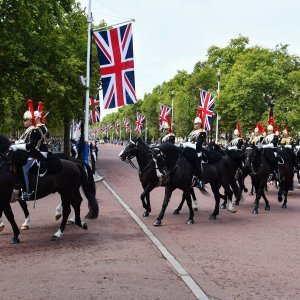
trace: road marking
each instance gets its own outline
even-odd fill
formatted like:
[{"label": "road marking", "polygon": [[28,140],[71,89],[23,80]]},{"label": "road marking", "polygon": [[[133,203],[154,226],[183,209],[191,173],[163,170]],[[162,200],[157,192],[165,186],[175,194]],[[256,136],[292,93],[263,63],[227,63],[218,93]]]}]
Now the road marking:
[{"label": "road marking", "polygon": [[176,270],[180,277],[185,283],[198,300],[209,300],[208,296],[204,292],[201,288],[181,265],[167,249],[142,221],[126,203],[122,199],[104,179],[103,182],[108,189],[131,216],[141,228],[144,232],[155,245],[164,256],[174,268]]}]

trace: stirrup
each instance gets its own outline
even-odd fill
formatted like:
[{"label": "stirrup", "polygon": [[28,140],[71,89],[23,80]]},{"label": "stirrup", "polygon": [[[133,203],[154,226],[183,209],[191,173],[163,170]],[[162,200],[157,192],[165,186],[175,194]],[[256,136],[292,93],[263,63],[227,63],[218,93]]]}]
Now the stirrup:
[{"label": "stirrup", "polygon": [[32,193],[23,192],[23,193],[15,199],[18,201],[26,201],[30,200],[30,198],[32,194]]},{"label": "stirrup", "polygon": [[200,189],[204,189],[205,185],[203,180],[199,180],[197,184],[197,187]]}]

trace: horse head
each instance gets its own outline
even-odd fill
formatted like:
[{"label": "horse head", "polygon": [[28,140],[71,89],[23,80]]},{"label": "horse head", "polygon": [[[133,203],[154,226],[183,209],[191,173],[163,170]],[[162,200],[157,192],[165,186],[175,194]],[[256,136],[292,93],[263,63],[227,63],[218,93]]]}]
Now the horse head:
[{"label": "horse head", "polygon": [[127,146],[120,152],[119,157],[120,157],[122,161],[128,162],[131,161],[132,158],[136,156],[137,152],[137,142],[133,140],[130,140]]},{"label": "horse head", "polygon": [[253,168],[257,169],[261,161],[261,158],[262,154],[259,148],[253,144],[247,147],[246,148],[244,154],[245,164],[245,168],[249,170],[251,170],[252,173],[255,173]]}]

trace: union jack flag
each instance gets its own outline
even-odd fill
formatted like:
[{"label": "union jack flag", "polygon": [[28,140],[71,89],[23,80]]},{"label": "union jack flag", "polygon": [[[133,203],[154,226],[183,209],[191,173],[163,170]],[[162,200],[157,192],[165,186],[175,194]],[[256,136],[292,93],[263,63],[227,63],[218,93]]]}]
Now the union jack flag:
[{"label": "union jack flag", "polygon": [[130,132],[130,124],[128,119],[127,118],[123,118],[123,122],[125,129],[126,132]]},{"label": "union jack flag", "polygon": [[161,104],[160,107],[160,120],[163,121],[168,121],[167,115],[168,117],[172,111],[172,107],[167,106],[163,104]]},{"label": "union jack flag", "polygon": [[142,114],[138,112],[137,113],[137,117],[135,130],[136,132],[141,133],[142,127],[143,127],[143,123],[145,119],[145,116]]},{"label": "union jack flag", "polygon": [[96,99],[92,98],[91,97],[89,102],[90,106],[90,113],[93,125],[94,124],[100,122],[100,102],[98,94],[96,98]]},{"label": "union jack flag", "polygon": [[94,32],[94,37],[97,47],[103,93],[104,109],[108,109],[122,106],[128,104],[133,104],[137,102],[135,90],[134,69],[133,44],[132,31],[132,23],[105,31]]},{"label": "union jack flag", "polygon": [[214,105],[215,101],[215,95],[203,90],[200,90],[200,100],[198,112],[199,115],[202,120],[202,128],[203,128],[208,131],[212,130],[211,129],[211,125],[213,114]]}]

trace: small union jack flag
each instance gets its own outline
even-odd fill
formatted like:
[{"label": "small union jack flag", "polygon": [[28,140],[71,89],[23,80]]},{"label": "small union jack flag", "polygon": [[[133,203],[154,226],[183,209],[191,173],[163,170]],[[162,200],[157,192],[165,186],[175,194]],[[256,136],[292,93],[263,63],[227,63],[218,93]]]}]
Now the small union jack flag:
[{"label": "small union jack flag", "polygon": [[211,130],[211,126],[212,118],[214,113],[213,112],[215,100],[215,95],[203,90],[200,90],[200,100],[198,112],[199,115],[202,120],[202,128],[209,131]]},{"label": "small union jack flag", "polygon": [[161,104],[160,107],[160,120],[162,121],[166,121],[169,119],[166,117],[170,115],[172,111],[172,107],[167,106],[163,104]]},{"label": "small union jack flag", "polygon": [[132,31],[132,23],[104,31],[94,32],[94,37],[97,47],[103,93],[104,109],[108,109],[122,106],[128,104],[133,104],[137,102],[135,90],[134,69],[133,44]]},{"label": "small union jack flag", "polygon": [[98,94],[96,98],[97,99],[91,98],[90,99],[90,113],[93,125],[94,124],[100,122],[100,102]]},{"label": "small union jack flag", "polygon": [[130,132],[130,124],[128,119],[127,118],[123,118],[123,122],[125,129],[126,132]]},{"label": "small union jack flag", "polygon": [[145,119],[145,116],[142,114],[138,112],[137,113],[137,117],[135,130],[136,132],[141,133],[142,127],[143,127],[143,123]]}]

